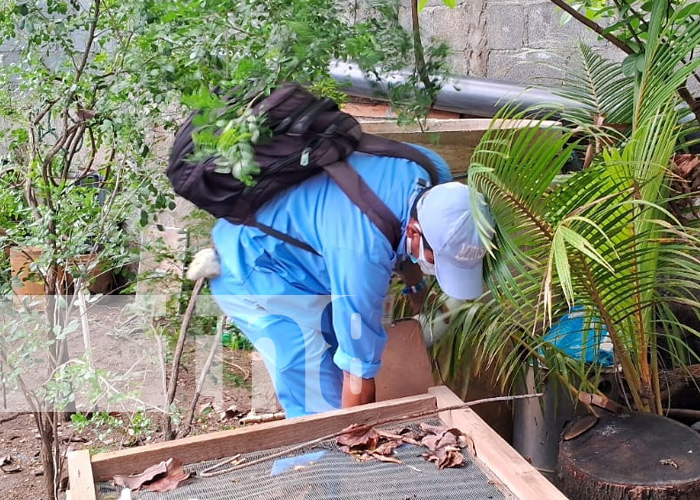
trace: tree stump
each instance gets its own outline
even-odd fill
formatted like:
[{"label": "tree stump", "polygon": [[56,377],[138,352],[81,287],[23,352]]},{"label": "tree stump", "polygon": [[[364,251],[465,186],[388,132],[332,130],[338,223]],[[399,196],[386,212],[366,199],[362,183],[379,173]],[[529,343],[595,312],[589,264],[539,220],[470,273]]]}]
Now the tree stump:
[{"label": "tree stump", "polygon": [[594,427],[575,438],[560,443],[558,472],[562,491],[572,500],[700,500],[700,435],[686,426],[670,419],[649,414],[630,414],[604,414]]}]

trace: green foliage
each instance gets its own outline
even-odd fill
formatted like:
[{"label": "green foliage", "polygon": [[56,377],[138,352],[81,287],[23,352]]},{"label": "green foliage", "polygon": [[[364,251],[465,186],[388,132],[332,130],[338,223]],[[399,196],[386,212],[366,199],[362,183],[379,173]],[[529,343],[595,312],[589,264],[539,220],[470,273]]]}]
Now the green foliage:
[{"label": "green foliage", "polygon": [[[443,4],[451,8],[455,8],[457,4],[457,0],[442,0]],[[418,5],[418,11],[421,12],[427,5],[429,1],[430,0],[419,0]]]},{"label": "green foliage", "polygon": [[142,409],[131,414],[111,414],[107,412],[99,412],[88,414],[78,412],[71,415],[71,425],[78,434],[93,433],[99,442],[106,443],[111,443],[117,440],[120,444],[129,446],[150,439],[156,428],[151,415]]},{"label": "green foliage", "polygon": [[49,270],[61,264],[75,276],[82,274],[73,261],[74,256],[99,252],[102,266],[119,268],[137,260],[139,249],[132,245],[140,227],[152,223],[157,212],[174,205],[163,177],[153,171],[155,163],[153,130],[174,98],[160,92],[157,96],[144,82],[143,71],[150,64],[167,65],[163,59],[137,62],[134,45],[145,42],[142,32],[148,21],[139,15],[141,8],[137,3],[105,1],[83,2],[54,1],[47,3],[29,1],[4,4],[0,11],[0,41],[10,44],[18,57],[5,62],[0,79],[0,111],[3,121],[0,138],[7,146],[1,169],[3,178],[2,217],[11,216],[13,224],[8,230],[8,239],[18,245],[29,245],[42,247],[42,267]]},{"label": "green foliage", "polygon": [[[308,85],[313,92],[343,99],[337,83],[328,76],[331,59],[351,59],[365,69],[374,72],[380,64],[384,70],[404,69],[413,67],[413,44],[411,36],[398,25],[398,1],[384,0],[371,3],[372,11],[367,20],[350,24],[345,19],[344,6],[334,0],[288,1],[277,0],[247,1],[231,6],[229,2],[206,2],[204,10],[200,1],[187,1],[174,4],[147,4],[152,16],[159,19],[175,17],[188,27],[182,31],[167,29],[168,57],[187,61],[173,64],[187,68],[186,73],[178,75],[178,85],[183,94],[182,104],[201,111],[194,124],[198,127],[194,136],[197,149],[194,158],[216,157],[219,171],[230,174],[248,184],[252,184],[258,171],[253,158],[253,146],[268,135],[264,116],[253,116],[250,104],[284,82],[293,81]],[[427,91],[416,85],[419,80],[415,70],[405,83],[394,87],[391,92],[392,101],[399,110],[402,121],[426,115],[439,84]],[[447,47],[440,45],[427,49],[428,71],[436,75],[443,70]],[[217,33],[216,51],[207,45],[208,33]],[[163,36],[157,23],[153,23],[154,37]],[[201,39],[192,38],[192,31],[200,33]],[[149,52],[160,48],[148,47]]]},{"label": "green foliage", "polygon": [[615,63],[608,61],[585,45],[579,44],[580,64],[572,73],[564,76],[552,90],[556,94],[568,98],[585,106],[571,109],[567,109],[562,112],[562,119],[574,122],[580,125],[590,125],[595,123],[597,116],[604,117],[606,123],[613,124],[622,124],[631,123],[634,98],[634,78],[630,76],[625,76],[619,63]]},{"label": "green foliage", "polygon": [[223,342],[224,346],[234,350],[253,351],[253,344],[242,333],[234,324],[227,323],[223,335]]},{"label": "green foliage", "polygon": [[[613,35],[630,47],[635,54],[643,54],[649,42],[657,40],[660,26],[664,27],[668,41],[673,41],[688,28],[697,23],[700,12],[700,6],[695,2],[688,0],[673,0],[666,2],[621,0],[611,3],[600,0],[579,0],[575,2],[570,2],[573,7],[590,19],[605,24],[605,32]],[[573,18],[568,14],[563,14],[562,22],[568,22]],[[640,60],[639,65],[644,65]],[[640,68],[635,68],[635,72]]]},{"label": "green foliage", "polygon": [[[565,176],[559,175],[572,150],[583,140],[594,142],[609,133],[604,127],[593,125],[585,114],[563,124],[541,121],[523,131],[492,126],[475,151],[469,173],[469,184],[485,194],[495,219],[495,233],[484,268],[489,292],[482,301],[465,305],[458,322],[461,331],[454,337],[457,360],[471,359],[483,368],[492,367],[506,386],[532,366],[538,376],[554,375],[573,390],[597,391],[597,366],[571,356],[544,338],[552,324],[575,305],[583,308],[586,325],[606,326],[629,391],[629,405],[641,410],[659,412],[663,409],[659,376],[663,360],[671,365],[683,365],[698,359],[687,347],[685,338],[700,334],[674,316],[673,305],[682,304],[697,309],[700,305],[700,234],[696,228],[683,226],[666,209],[671,197],[672,159],[685,129],[678,125],[676,88],[695,70],[700,62],[683,63],[700,43],[700,26],[690,27],[670,45],[658,43],[672,36],[673,15],[664,29],[659,27],[654,39],[648,39],[643,72],[634,78],[632,106],[628,113],[622,96],[630,96],[629,82],[613,66],[582,48],[584,74],[580,84],[567,92],[606,97],[587,101],[595,111],[629,115],[631,127],[627,134],[599,144],[601,149],[587,169]],[[475,210],[482,238],[488,242],[489,223]],[[527,115],[505,110],[500,117],[520,119]],[[599,341],[603,330],[598,326],[592,332]]]}]

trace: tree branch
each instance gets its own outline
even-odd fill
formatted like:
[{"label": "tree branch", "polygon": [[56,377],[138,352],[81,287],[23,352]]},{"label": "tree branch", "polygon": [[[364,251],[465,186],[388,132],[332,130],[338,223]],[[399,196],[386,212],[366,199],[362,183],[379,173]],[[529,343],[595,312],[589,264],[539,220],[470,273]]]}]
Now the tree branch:
[{"label": "tree branch", "polygon": [[693,95],[688,91],[686,84],[678,88],[678,93],[680,96],[686,103],[695,117],[697,122],[700,124],[700,100],[696,100]]},{"label": "tree branch", "polygon": [[428,74],[427,71],[422,43],[420,33],[420,29],[418,15],[418,0],[411,0],[412,28],[414,50],[416,69],[420,79],[424,86],[426,91],[430,92],[433,86]]},{"label": "tree branch", "polygon": [[[641,47],[643,44],[638,35],[632,28],[628,23],[626,27],[630,32],[637,43]],[[639,19],[642,24],[646,24],[646,22],[642,15],[637,12],[633,7],[629,6],[629,8],[633,15]],[[613,0],[613,2],[616,6],[620,14],[622,14],[622,9],[623,5],[620,2],[620,0]]]},{"label": "tree branch", "polygon": [[570,15],[579,22],[583,24],[597,33],[627,54],[634,54],[635,52],[624,42],[610,33],[606,33],[603,27],[588,18],[584,15],[580,13],[569,5],[563,0],[549,0],[554,4]]}]

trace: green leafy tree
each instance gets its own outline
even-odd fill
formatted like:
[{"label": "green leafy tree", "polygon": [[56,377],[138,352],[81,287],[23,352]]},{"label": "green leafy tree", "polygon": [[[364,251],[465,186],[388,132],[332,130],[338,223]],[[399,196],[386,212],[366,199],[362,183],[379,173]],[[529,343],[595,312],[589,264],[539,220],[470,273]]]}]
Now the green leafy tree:
[{"label": "green leafy tree", "polygon": [[[203,116],[198,136],[202,154],[217,154],[222,169],[251,182],[255,172],[250,146],[266,133],[263,121],[250,115],[246,98],[267,92],[288,79],[310,85],[318,93],[343,97],[336,84],[328,75],[331,58],[356,59],[368,70],[380,65],[388,69],[414,66],[412,36],[398,26],[398,2],[380,1],[365,22],[348,24],[344,4],[329,0],[186,0],[175,2],[123,0],[9,0],[0,5],[0,43],[16,54],[4,61],[0,79],[0,142],[3,146],[0,173],[3,185],[0,220],[8,225],[6,240],[14,244],[40,247],[41,256],[35,267],[43,281],[47,299],[46,326],[41,332],[22,330],[29,340],[24,344],[44,346],[49,379],[65,371],[65,336],[74,326],[64,318],[66,305],[57,296],[62,269],[73,276],[77,296],[85,289],[90,269],[105,261],[116,268],[136,260],[139,248],[133,244],[140,227],[156,222],[160,211],[173,207],[173,198],[163,174],[170,132],[190,106],[202,109]],[[57,413],[70,399],[61,388],[62,398],[46,398],[32,390],[25,393],[32,402],[37,424],[44,441],[42,456],[49,499],[56,498],[61,461],[60,444],[56,441]],[[393,91],[397,100],[410,106],[417,116],[428,111],[414,104],[423,93],[410,87],[414,79]],[[445,49],[427,48],[427,64],[439,65]],[[76,255],[92,255],[88,269],[75,263]],[[236,97],[236,105],[223,112],[222,96]],[[29,368],[20,363],[13,379],[21,385],[21,371]],[[47,385],[67,387],[54,381]],[[225,131],[214,136],[213,128]]]}]

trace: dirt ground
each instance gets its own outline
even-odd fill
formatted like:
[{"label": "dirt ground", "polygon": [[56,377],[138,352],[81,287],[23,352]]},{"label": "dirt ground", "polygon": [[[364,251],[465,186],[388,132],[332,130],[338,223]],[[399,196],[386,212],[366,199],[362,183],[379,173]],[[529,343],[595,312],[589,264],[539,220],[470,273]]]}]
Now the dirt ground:
[{"label": "dirt ground", "polygon": [[[98,413],[81,412],[70,421],[60,423],[59,436],[64,452],[86,448],[95,453],[142,445],[163,440],[163,411],[158,409],[144,396],[143,400],[147,402],[148,411],[120,411],[107,405]],[[239,420],[251,410],[251,371],[250,351],[235,349],[229,346],[217,351],[208,382],[209,386],[197,404],[190,436],[238,427]],[[0,412],[0,469],[0,500],[45,500],[40,458],[40,441],[32,415],[23,411]],[[116,307],[96,310],[89,314],[94,362],[117,373],[126,366],[130,373],[138,373],[143,382],[144,394],[155,386],[157,398],[162,398],[162,384],[154,383],[154,379],[162,382],[162,366],[157,373],[148,371],[147,361],[140,365],[132,359],[134,350],[154,350],[154,348],[125,342],[145,334]],[[213,337],[209,335],[189,336],[183,354],[175,404],[186,421],[197,383]],[[69,339],[70,350],[77,353],[83,344],[82,336],[79,332]],[[21,409],[19,394],[7,394],[7,409]],[[173,427],[182,432],[184,422]],[[120,361],[128,361],[120,367]],[[169,374],[170,364],[165,368]]]}]

